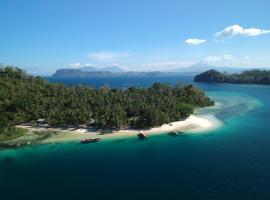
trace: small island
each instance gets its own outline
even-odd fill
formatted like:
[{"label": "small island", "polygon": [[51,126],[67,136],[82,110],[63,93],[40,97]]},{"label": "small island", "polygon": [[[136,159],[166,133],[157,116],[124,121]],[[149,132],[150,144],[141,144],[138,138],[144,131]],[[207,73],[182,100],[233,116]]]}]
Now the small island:
[{"label": "small island", "polygon": [[255,70],[245,71],[239,74],[234,74],[222,73],[212,69],[195,76],[194,81],[197,82],[216,83],[227,83],[246,84],[260,84],[269,85],[270,83],[270,71],[262,70]]},{"label": "small island", "polygon": [[[150,88],[140,88],[132,87],[124,89],[112,89],[107,86],[99,88],[95,88],[88,86],[66,86],[62,84],[50,83],[42,78],[29,75],[19,68],[10,67],[0,68],[0,141],[2,146],[9,145],[19,138],[26,144],[30,144],[29,135],[31,135],[31,141],[39,141],[47,139],[58,134],[60,130],[69,131],[68,138],[79,138],[77,133],[88,133],[103,134],[115,132],[120,132],[125,134],[140,130],[152,130],[152,132],[163,132],[185,126],[196,126],[196,123],[206,126],[210,126],[206,120],[191,115],[196,108],[210,106],[214,105],[214,101],[207,97],[204,92],[191,85],[183,86],[180,83],[173,87],[167,84],[154,83]],[[70,130],[77,130],[76,134]],[[80,138],[85,137],[85,135],[80,135]]]}]

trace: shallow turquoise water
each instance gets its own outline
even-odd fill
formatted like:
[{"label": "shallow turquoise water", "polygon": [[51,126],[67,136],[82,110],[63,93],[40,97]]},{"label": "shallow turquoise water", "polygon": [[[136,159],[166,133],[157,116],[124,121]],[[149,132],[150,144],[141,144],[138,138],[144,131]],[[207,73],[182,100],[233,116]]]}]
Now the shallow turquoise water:
[{"label": "shallow turquoise water", "polygon": [[270,199],[270,95],[270,87],[253,85],[209,84],[197,84],[202,88],[213,98],[218,102],[217,108],[204,109],[204,113],[214,113],[225,124],[219,129],[205,133],[175,137],[171,137],[166,134],[152,137],[142,142],[136,138],[120,139],[112,139],[89,145],[80,145],[73,143],[44,145],[15,150],[0,151],[0,191],[1,199],[216,199]]}]

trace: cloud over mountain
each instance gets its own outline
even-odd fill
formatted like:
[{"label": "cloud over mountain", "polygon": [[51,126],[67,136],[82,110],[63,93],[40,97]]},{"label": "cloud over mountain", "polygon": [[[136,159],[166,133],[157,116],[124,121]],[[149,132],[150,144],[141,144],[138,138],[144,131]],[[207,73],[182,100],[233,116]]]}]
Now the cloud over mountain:
[{"label": "cloud over mountain", "polygon": [[72,68],[77,68],[81,67],[81,64],[78,62],[74,63],[71,63],[70,66]]},{"label": "cloud over mountain", "polygon": [[214,63],[224,61],[233,61],[234,59],[234,57],[230,54],[225,54],[221,56],[208,56],[203,59],[203,62],[210,63]]}]

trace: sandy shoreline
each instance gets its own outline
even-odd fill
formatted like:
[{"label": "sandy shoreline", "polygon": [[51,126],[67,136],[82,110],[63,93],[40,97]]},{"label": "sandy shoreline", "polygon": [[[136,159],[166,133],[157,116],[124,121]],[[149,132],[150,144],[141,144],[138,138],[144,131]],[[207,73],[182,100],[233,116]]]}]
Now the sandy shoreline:
[{"label": "sandy shoreline", "polygon": [[[99,137],[102,139],[109,139],[118,138],[135,137],[141,130],[123,130],[112,132],[113,133],[102,134],[93,129],[68,129],[66,130],[53,128],[49,129],[36,128],[27,126],[18,126],[20,127],[28,129],[30,133],[36,131],[48,130],[53,131],[59,132],[60,133],[49,137],[39,142],[42,143],[58,143],[76,141],[87,138],[92,137]],[[147,132],[150,138],[151,135],[164,134],[174,131],[183,131],[186,133],[197,133],[206,132],[217,128],[221,126],[223,122],[221,122],[212,115],[192,115],[185,120],[162,125],[163,126],[152,128],[148,130],[142,130]]]}]

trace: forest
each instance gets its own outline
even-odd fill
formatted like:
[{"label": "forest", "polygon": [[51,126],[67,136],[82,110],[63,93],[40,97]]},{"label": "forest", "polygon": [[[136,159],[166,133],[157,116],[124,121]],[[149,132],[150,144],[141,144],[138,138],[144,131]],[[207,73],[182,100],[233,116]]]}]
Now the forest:
[{"label": "forest", "polygon": [[233,74],[229,74],[225,72],[223,73],[217,71],[213,69],[208,71],[207,71],[200,74],[196,76],[194,80],[198,82],[208,82],[225,83],[229,83],[248,84],[270,84],[270,71],[262,70],[250,70],[237,74],[238,73]]},{"label": "forest", "polygon": [[129,127],[136,128],[145,128],[162,125],[162,124],[187,118],[198,107],[212,106],[215,103],[207,97],[204,92],[191,85],[183,86],[180,83],[173,87],[168,84],[155,83],[150,88],[139,88],[133,87],[122,89],[109,88],[109,86],[104,86],[100,88],[94,88],[90,86],[66,86],[62,84],[51,83],[40,77],[29,75],[20,68],[12,67],[8,67],[0,68],[0,133],[4,133],[13,129],[15,125],[26,123],[30,123],[34,124],[38,119],[45,119],[47,124],[53,127],[76,126],[83,125],[103,129],[120,129]]}]

